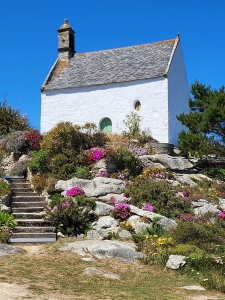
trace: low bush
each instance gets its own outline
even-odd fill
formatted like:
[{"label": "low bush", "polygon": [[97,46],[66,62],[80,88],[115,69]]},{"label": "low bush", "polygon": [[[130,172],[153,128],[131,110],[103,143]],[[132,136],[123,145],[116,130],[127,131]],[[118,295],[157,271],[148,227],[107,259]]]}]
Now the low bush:
[{"label": "low bush", "polygon": [[48,171],[48,152],[41,150],[40,151],[34,152],[32,154],[32,159],[29,163],[29,167],[32,174],[43,173],[49,172]]},{"label": "low bush", "polygon": [[0,178],[0,196],[2,196],[10,194],[11,188],[11,187],[8,183],[4,181]]},{"label": "low bush", "polygon": [[55,222],[58,227],[58,229],[64,233],[77,235],[79,233],[83,233],[88,226],[92,220],[90,213],[90,211],[94,209],[95,205],[95,201],[92,199],[81,195],[74,197],[66,197],[62,199],[57,200],[57,204],[53,208],[48,211],[48,219]]},{"label": "low bush", "polygon": [[10,239],[10,238],[12,235],[12,229],[15,228],[16,224],[16,223],[13,216],[5,212],[0,211],[0,243],[9,243]]},{"label": "low bush", "polygon": [[141,175],[133,181],[133,185],[128,185],[124,192],[127,196],[131,197],[130,203],[141,208],[144,203],[150,203],[154,208],[154,212],[158,213],[167,217],[171,217],[173,218],[179,216],[181,211],[186,213],[190,213],[192,211],[191,207],[191,203],[189,201],[185,201],[182,197],[176,195],[174,189],[171,185],[164,181],[154,182],[150,176],[146,175]]},{"label": "low bush", "polygon": [[45,174],[37,174],[39,175],[34,175],[32,178],[31,183],[33,184],[34,188],[35,191],[39,193],[40,193],[45,189],[46,185],[47,175]]}]

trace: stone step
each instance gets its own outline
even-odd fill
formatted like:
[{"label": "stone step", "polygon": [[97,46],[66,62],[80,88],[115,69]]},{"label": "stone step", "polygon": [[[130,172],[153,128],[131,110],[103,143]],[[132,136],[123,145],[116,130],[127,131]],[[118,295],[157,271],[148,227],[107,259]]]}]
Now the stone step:
[{"label": "stone step", "polygon": [[31,188],[31,184],[29,183],[12,183],[11,186],[13,189],[24,188],[22,189],[27,188]]},{"label": "stone step", "polygon": [[40,219],[18,219],[16,220],[17,226],[21,227],[25,226],[23,227],[42,227],[55,226],[55,223],[52,221],[50,221],[39,218]]},{"label": "stone step", "polygon": [[13,233],[23,233],[21,232],[30,233],[44,233],[46,232],[55,233],[56,228],[53,226],[32,227],[18,226],[17,226],[17,227],[13,229]]},{"label": "stone step", "polygon": [[17,222],[17,219],[40,219],[41,217],[42,216],[38,213],[32,213],[23,212],[19,213],[12,213],[12,214],[14,217]]},{"label": "stone step", "polygon": [[33,189],[31,188],[12,188],[11,190],[11,194],[13,195],[19,193],[27,193],[38,194],[36,193],[35,193]]},{"label": "stone step", "polygon": [[15,208],[23,208],[27,207],[31,208],[42,207],[42,209],[46,206],[46,202],[36,201],[37,202],[32,202],[28,201],[30,202],[13,202],[12,205],[13,210]]},{"label": "stone step", "polygon": [[12,208],[12,212],[13,214],[16,213],[36,213],[43,212],[43,205],[42,207],[38,206],[40,207],[36,206],[38,207],[30,207],[26,206],[28,207],[19,207],[15,208],[15,207]]},{"label": "stone step", "polygon": [[17,233],[13,233],[12,238],[55,238],[56,240],[56,233],[52,232],[47,232],[43,233],[37,232],[39,233],[30,232],[24,233],[26,232],[21,232]]},{"label": "stone step", "polygon": [[39,194],[35,192],[32,191],[32,189],[29,191],[24,191],[24,189],[20,190],[22,191],[11,191],[11,196],[39,196]]},{"label": "stone step", "polygon": [[39,196],[12,196],[12,202],[36,202],[40,201],[41,202],[45,202],[45,197]]},{"label": "stone step", "polygon": [[45,238],[11,238],[10,241],[12,243],[45,243],[54,242],[56,241],[56,237],[52,238],[47,237]]}]

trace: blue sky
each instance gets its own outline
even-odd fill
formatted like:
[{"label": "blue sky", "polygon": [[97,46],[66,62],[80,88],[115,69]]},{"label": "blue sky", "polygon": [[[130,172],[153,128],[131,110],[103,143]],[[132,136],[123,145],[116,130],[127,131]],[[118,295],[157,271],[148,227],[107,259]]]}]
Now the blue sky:
[{"label": "blue sky", "polygon": [[40,88],[52,65],[57,57],[57,29],[63,24],[65,17],[76,32],[75,39],[77,53],[83,52],[121,47],[149,43],[174,38],[180,33],[183,52],[188,77],[189,85],[197,79],[202,83],[218,88],[225,84],[225,21],[224,17],[225,5],[224,0],[123,0],[0,0],[0,101],[7,95],[8,102],[15,108],[21,109],[21,113],[27,115],[32,126],[39,129],[40,125]]}]

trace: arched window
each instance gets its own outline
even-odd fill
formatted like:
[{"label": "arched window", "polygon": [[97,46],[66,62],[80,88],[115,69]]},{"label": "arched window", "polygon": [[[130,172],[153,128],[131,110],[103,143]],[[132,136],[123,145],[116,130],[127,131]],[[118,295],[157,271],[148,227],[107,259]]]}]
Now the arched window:
[{"label": "arched window", "polygon": [[112,132],[112,121],[108,118],[104,118],[100,123],[100,129],[105,132]]}]

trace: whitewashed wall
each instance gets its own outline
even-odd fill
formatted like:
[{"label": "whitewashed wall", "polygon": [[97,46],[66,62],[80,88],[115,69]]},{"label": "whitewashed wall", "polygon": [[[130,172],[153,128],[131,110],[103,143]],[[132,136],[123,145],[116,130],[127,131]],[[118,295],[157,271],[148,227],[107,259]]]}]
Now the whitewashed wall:
[{"label": "whitewashed wall", "polygon": [[186,72],[182,51],[180,41],[178,44],[171,63],[168,75],[168,81],[169,103],[169,139],[172,144],[177,145],[177,138],[180,131],[185,128],[181,124],[177,119],[176,116],[183,112],[187,113],[189,110],[188,106],[189,90],[188,82]]},{"label": "whitewashed wall", "polygon": [[135,111],[134,106],[135,101],[138,100],[141,102],[141,109],[138,113],[143,118],[142,129],[149,129],[154,138],[161,142],[169,142],[168,131],[168,86],[167,79],[163,77],[149,80],[142,80],[129,83],[113,84],[108,85],[74,89],[70,89],[59,91],[48,91],[42,93],[41,106],[41,132],[46,133],[58,123],[62,121],[69,121],[75,124],[84,125],[85,122],[94,122],[98,127],[103,118],[110,118],[112,122],[112,132],[118,133],[124,130],[124,126],[123,121],[131,111]]}]

